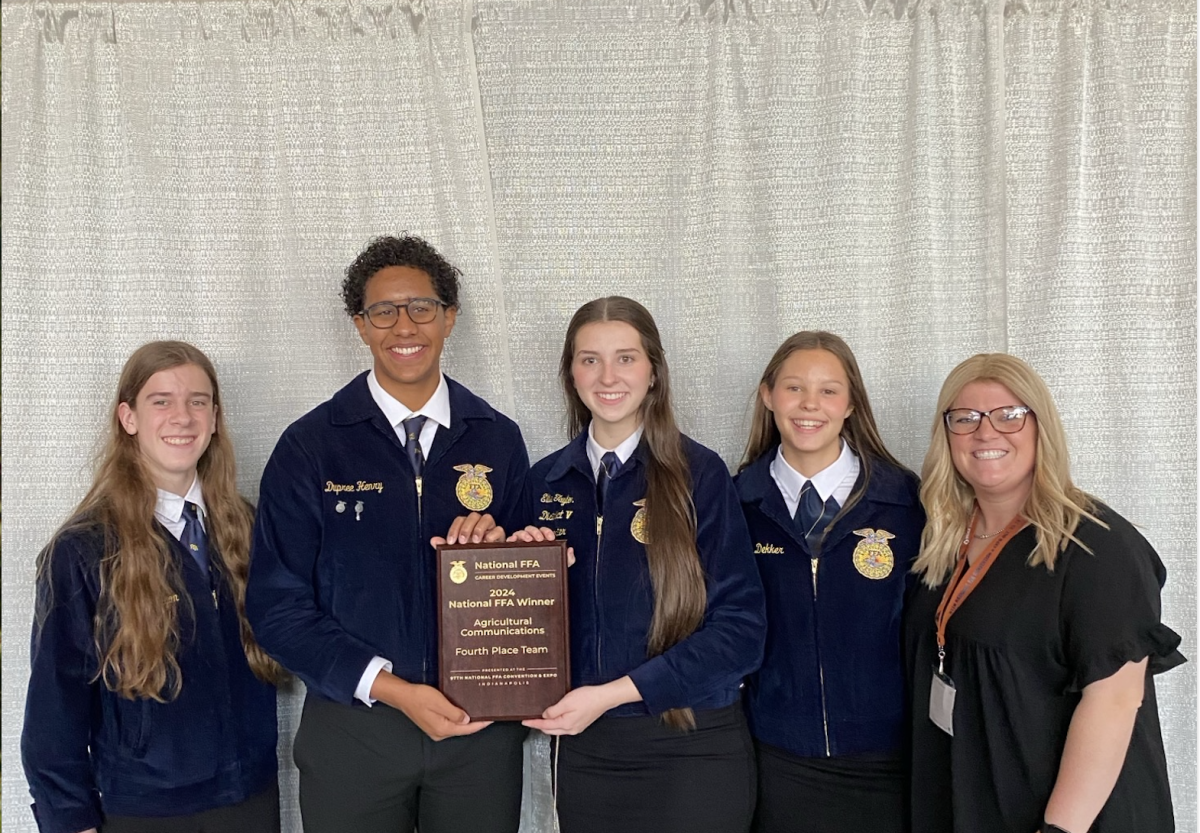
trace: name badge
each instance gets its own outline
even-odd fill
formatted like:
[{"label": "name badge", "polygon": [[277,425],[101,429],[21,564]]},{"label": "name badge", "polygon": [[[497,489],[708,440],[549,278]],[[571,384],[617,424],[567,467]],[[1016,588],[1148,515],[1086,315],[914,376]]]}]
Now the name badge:
[{"label": "name badge", "polygon": [[938,671],[935,664],[931,684],[929,706],[929,716],[932,722],[949,735],[953,737],[953,714],[956,691],[954,683],[950,677]]}]

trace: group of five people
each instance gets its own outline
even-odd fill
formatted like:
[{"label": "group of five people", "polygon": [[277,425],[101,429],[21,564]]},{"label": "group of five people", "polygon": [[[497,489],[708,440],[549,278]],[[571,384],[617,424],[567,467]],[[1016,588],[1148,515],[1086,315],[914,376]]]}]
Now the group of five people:
[{"label": "group of five people", "polygon": [[[441,371],[441,349],[458,319],[459,272],[421,238],[377,237],[348,268],[341,293],[374,366],[285,430],[264,471],[256,510],[240,497],[215,369],[198,349],[180,342],[153,342],[136,351],[122,370],[105,450],[90,491],[41,554],[22,755],[42,833],[265,833],[280,829],[274,685],[293,673],[308,689],[293,748],[306,833],[514,832],[519,828],[524,740],[530,727],[552,735],[556,819],[565,833],[600,831],[943,833],[1174,830],[1152,676],[1183,661],[1159,611],[1163,564],[1134,526],[1071,483],[1063,429],[1045,384],[1023,361],[1001,354],[976,355],[956,367],[943,386],[921,482],[882,442],[855,356],[839,336],[817,331],[793,335],[772,356],[759,383],[746,453],[734,478],[717,455],[678,430],[663,342],[650,312],[630,298],[604,297],[583,305],[569,322],[559,368],[571,442],[530,468],[519,426]],[[569,546],[571,690],[535,721],[477,722],[438,691],[435,543],[563,539]],[[571,496],[573,512],[550,528],[537,522],[544,494]],[[487,481],[465,501],[456,487],[466,468]]]}]

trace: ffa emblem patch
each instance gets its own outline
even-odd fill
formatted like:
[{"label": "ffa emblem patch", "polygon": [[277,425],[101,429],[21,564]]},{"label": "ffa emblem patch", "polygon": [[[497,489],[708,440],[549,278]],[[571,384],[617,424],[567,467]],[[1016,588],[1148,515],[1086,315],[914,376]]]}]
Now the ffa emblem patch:
[{"label": "ffa emblem patch", "polygon": [[465,561],[451,561],[451,568],[449,572],[449,577],[452,582],[456,584],[462,584],[468,579],[468,573],[464,565]]},{"label": "ffa emblem patch", "polygon": [[645,499],[641,499],[633,503],[634,506],[639,507],[631,522],[630,531],[633,538],[640,543],[647,544]]},{"label": "ffa emblem patch", "polygon": [[884,579],[892,572],[894,564],[894,555],[886,541],[896,536],[882,529],[876,530],[868,528],[853,531],[855,535],[863,536],[864,540],[858,542],[853,554],[853,563],[858,572],[869,579]]},{"label": "ffa emblem patch", "polygon": [[479,464],[462,464],[452,468],[463,473],[457,482],[455,492],[462,505],[470,511],[482,512],[489,507],[493,499],[493,488],[485,476],[493,469]]}]

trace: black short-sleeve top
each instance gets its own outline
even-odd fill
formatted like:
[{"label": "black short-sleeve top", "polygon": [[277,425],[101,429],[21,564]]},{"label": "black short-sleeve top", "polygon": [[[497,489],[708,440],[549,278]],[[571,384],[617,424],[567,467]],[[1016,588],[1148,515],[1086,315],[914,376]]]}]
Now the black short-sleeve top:
[{"label": "black short-sleeve top", "polygon": [[1096,513],[1108,529],[1084,518],[1075,535],[1091,552],[1073,543],[1060,554],[1053,571],[1026,563],[1035,543],[1035,528],[1028,526],[1008,542],[983,580],[947,624],[945,669],[956,685],[953,739],[929,719],[930,686],[937,657],[935,612],[944,591],[915,581],[905,610],[905,661],[912,686],[912,829],[928,833],[1001,833],[1037,830],[1054,785],[1070,722],[1084,686],[1112,675],[1127,662],[1150,657],[1145,696],[1138,714],[1125,763],[1111,796],[1093,826],[1092,833],[1168,833],[1175,830],[1152,676],[1186,661],[1177,650],[1181,638],[1161,622],[1160,593],[1167,572],[1155,551],[1132,524],[1102,504]]}]

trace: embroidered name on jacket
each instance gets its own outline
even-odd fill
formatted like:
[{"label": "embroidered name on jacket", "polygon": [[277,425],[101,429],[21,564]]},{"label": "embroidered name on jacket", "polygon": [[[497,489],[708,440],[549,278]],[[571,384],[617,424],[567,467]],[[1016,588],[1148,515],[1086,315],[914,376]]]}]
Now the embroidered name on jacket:
[{"label": "embroidered name on jacket", "polygon": [[325,483],[324,491],[333,493],[352,492],[362,492],[373,491],[381,494],[385,485],[381,482],[374,482],[359,480],[352,484],[342,484],[327,480]]}]

